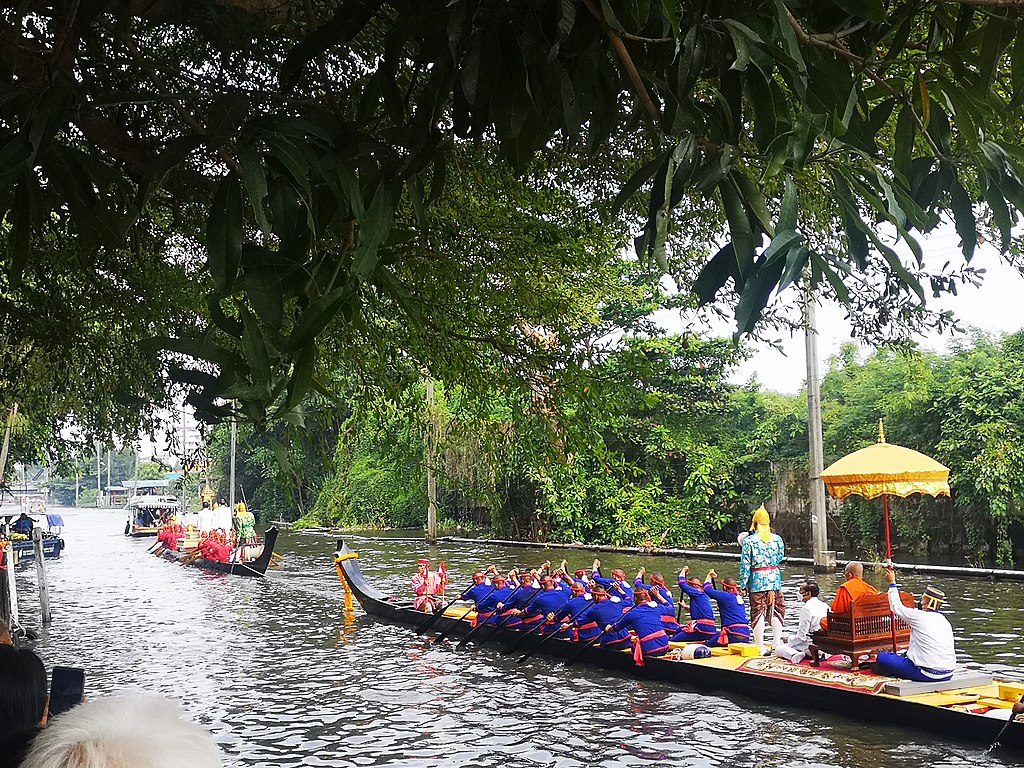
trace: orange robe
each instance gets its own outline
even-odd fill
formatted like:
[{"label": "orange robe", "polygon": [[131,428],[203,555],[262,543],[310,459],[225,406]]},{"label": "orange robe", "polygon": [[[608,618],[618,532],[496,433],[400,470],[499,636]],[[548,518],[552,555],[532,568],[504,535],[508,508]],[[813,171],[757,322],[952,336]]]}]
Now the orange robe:
[{"label": "orange robe", "polygon": [[[830,608],[831,612],[839,614],[848,614],[852,612],[852,603],[864,595],[875,595],[879,594],[878,590],[860,578],[854,578],[846,581],[838,590]],[[822,618],[821,627],[827,630],[827,618]]]}]

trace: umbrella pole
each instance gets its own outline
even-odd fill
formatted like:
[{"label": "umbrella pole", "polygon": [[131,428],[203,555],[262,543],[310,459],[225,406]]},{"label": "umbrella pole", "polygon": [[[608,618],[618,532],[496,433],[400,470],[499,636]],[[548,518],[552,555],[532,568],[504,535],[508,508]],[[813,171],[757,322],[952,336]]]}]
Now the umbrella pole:
[{"label": "umbrella pole", "polygon": [[[883,494],[883,505],[885,521],[885,529],[887,552],[887,559],[888,563],[892,564],[892,552],[890,522],[890,510],[888,494]],[[897,647],[895,621],[895,616],[890,610],[890,624],[892,643],[892,649],[893,653],[897,653]]]}]

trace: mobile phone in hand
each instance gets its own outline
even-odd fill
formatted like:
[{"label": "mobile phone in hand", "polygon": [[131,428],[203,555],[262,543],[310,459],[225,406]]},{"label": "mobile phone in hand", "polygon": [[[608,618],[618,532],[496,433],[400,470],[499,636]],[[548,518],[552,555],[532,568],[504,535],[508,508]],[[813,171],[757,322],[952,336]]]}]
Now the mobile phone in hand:
[{"label": "mobile phone in hand", "polygon": [[52,675],[49,704],[49,716],[56,716],[73,708],[82,702],[84,691],[84,669],[56,666],[52,670]]}]

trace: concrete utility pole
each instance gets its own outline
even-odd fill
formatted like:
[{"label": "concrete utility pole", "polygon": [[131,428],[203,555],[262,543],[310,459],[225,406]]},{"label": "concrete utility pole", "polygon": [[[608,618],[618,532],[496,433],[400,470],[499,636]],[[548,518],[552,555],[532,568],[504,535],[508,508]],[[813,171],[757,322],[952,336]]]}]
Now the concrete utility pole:
[{"label": "concrete utility pole", "polygon": [[112,454],[111,449],[108,448],[107,453],[106,479],[107,493],[109,498],[109,491],[111,484],[111,460]]},{"label": "concrete utility pole", "polygon": [[820,380],[818,364],[817,335],[814,297],[809,287],[805,293],[804,310],[807,383],[809,448],[810,471],[809,480],[810,486],[812,545],[815,571],[827,571],[835,568],[835,554],[828,550],[827,527],[824,484],[820,476],[823,469],[823,443],[821,413]]},{"label": "concrete utility pole", "polygon": [[426,464],[428,504],[426,542],[434,545],[437,541],[437,515],[436,492],[436,480],[434,472],[435,450],[436,437],[435,433],[434,406],[434,382],[432,378],[428,378],[426,385],[426,393],[428,408],[428,415],[429,423],[428,427]]},{"label": "concrete utility pole", "polygon": [[181,415],[181,466],[182,480],[181,485],[182,489],[181,502],[181,515],[185,513],[187,506],[187,486],[185,478],[186,474],[186,458],[187,454],[186,445],[186,420],[185,401],[183,400]]},{"label": "concrete utility pole", "polygon": [[100,448],[98,443],[95,444],[96,454],[96,472],[97,476],[96,481],[96,489],[97,491],[96,504],[97,509],[101,506],[101,465]]},{"label": "concrete utility pole", "polygon": [[229,482],[230,486],[229,493],[229,508],[234,511],[235,503],[235,473],[236,451],[237,427],[237,420],[232,414],[230,438],[230,459]]}]

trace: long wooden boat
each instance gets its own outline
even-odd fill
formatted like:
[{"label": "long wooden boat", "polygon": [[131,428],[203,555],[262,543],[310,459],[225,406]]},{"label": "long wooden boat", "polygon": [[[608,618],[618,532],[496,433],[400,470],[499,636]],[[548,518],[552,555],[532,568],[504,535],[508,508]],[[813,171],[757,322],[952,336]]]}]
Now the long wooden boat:
[{"label": "long wooden boat", "polygon": [[277,527],[272,527],[264,533],[263,551],[261,555],[254,560],[246,562],[220,562],[200,557],[195,559],[190,553],[170,550],[165,548],[158,555],[167,560],[213,572],[252,577],[264,577],[274,555],[274,547],[279,533]]},{"label": "long wooden boat", "polygon": [[[861,719],[902,725],[938,733],[946,737],[989,744],[998,736],[1010,718],[1014,684],[983,680],[972,685],[941,691],[898,695],[890,692],[897,686],[910,690],[915,685],[865,672],[791,664],[778,658],[719,655],[704,659],[652,658],[642,667],[635,666],[631,652],[592,646],[588,648],[568,640],[552,639],[539,650],[546,655],[568,658],[577,656],[580,662],[645,678],[661,680],[705,690],[734,692],[760,700],[821,711],[826,710]],[[368,584],[361,571],[357,556],[340,540],[336,560],[338,572],[368,614],[390,621],[411,626],[423,625],[425,614],[413,610],[410,598],[388,595]],[[440,618],[432,630],[463,636],[473,629],[470,621],[459,618],[466,608]],[[498,642],[519,642],[523,652],[536,648],[542,639],[536,635],[524,638],[518,631],[499,628],[487,638]],[[1024,722],[1011,722],[999,739],[1001,747],[1024,750]],[[991,707],[1001,719],[968,710]],[[975,672],[974,679],[988,677]]]},{"label": "long wooden boat", "polygon": [[163,526],[138,526],[133,523],[126,523],[125,531],[125,535],[135,538],[150,537],[156,537]]}]

